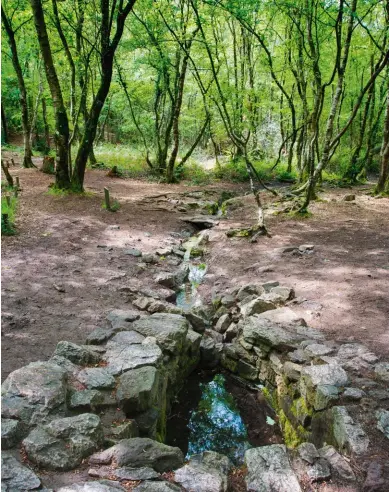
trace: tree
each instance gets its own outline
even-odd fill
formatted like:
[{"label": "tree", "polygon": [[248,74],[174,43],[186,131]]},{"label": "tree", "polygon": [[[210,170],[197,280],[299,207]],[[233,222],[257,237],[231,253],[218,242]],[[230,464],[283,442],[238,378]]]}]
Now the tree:
[{"label": "tree", "polygon": [[[21,22],[18,27],[13,27],[11,19],[7,16],[2,4],[1,10],[2,22],[8,41],[11,52],[12,62],[17,78],[20,95],[20,104],[22,117],[22,121],[24,144],[24,148],[23,167],[30,168],[35,167],[32,161],[32,151],[30,137],[31,130],[29,113],[27,92],[24,77],[19,58],[16,40],[16,32],[24,25],[26,21]],[[2,121],[6,121],[3,117],[3,106],[2,109]]]}]

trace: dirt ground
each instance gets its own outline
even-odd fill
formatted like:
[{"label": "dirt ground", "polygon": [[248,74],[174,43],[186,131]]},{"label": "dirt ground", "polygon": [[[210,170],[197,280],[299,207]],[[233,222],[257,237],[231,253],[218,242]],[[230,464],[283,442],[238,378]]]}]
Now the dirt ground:
[{"label": "dirt ground", "polygon": [[[153,286],[153,275],[164,265],[150,266],[144,271],[137,266],[138,259],[124,253],[128,248],[137,248],[152,254],[159,248],[179,244],[182,230],[193,231],[181,220],[182,214],[168,194],[195,191],[231,189],[240,193],[248,192],[248,186],[219,183],[206,187],[189,187],[185,185],[164,185],[142,181],[107,178],[105,171],[88,171],[86,177],[87,194],[83,196],[59,196],[46,193],[53,178],[38,171],[14,167],[10,172],[19,175],[22,188],[16,223],[19,235],[2,238],[2,379],[13,370],[32,361],[50,358],[59,340],[81,342],[97,326],[102,326],[107,312],[116,308],[130,307],[128,296],[122,288],[128,286]],[[366,187],[359,187],[352,190],[357,196],[354,202],[342,202],[342,197],[351,191],[342,189],[327,190],[311,208],[313,216],[300,221],[283,215],[269,217],[268,226],[272,236],[251,243],[244,239],[228,239],[224,232],[230,228],[253,223],[256,215],[251,196],[244,198],[244,206],[231,213],[212,230],[206,260],[208,270],[200,290],[205,297],[209,297],[214,287],[224,290],[241,282],[262,282],[275,279],[294,288],[296,292],[296,301],[293,308],[303,313],[309,323],[339,341],[354,340],[361,341],[382,356],[389,356],[389,199],[376,199],[366,195]],[[122,205],[115,214],[102,208],[104,186],[110,187],[111,195]],[[314,253],[308,254],[282,253],[282,246],[314,244]],[[10,158],[9,153],[3,152],[3,158]]]}]

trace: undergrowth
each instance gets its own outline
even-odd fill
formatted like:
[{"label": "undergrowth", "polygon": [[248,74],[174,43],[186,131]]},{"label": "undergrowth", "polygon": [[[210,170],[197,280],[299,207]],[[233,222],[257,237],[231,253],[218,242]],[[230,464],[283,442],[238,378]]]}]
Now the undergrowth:
[{"label": "undergrowth", "polygon": [[7,236],[16,234],[15,225],[14,226],[15,219],[15,215],[18,201],[16,197],[12,194],[8,195],[9,197],[9,204],[6,197],[7,192],[13,192],[13,188],[7,187],[2,186],[1,207],[1,234]]}]

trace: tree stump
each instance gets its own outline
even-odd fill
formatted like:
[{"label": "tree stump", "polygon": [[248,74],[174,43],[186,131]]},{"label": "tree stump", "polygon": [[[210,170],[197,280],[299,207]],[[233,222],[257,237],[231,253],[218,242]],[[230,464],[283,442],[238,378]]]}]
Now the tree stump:
[{"label": "tree stump", "polygon": [[55,174],[55,162],[54,157],[46,156],[44,156],[41,170],[43,173],[50,174]]}]

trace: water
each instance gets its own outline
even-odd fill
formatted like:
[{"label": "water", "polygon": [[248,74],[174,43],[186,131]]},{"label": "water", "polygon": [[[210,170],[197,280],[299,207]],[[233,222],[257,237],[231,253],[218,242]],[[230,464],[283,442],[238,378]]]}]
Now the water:
[{"label": "water", "polygon": [[189,431],[189,437],[187,458],[194,454],[197,454],[207,450],[215,451],[223,454],[227,456],[236,464],[241,464],[246,450],[251,447],[248,441],[248,436],[246,427],[241,417],[238,409],[233,397],[225,388],[225,377],[220,374],[215,376],[211,382],[205,384],[201,384],[202,396],[197,408],[192,411],[188,425]]}]

